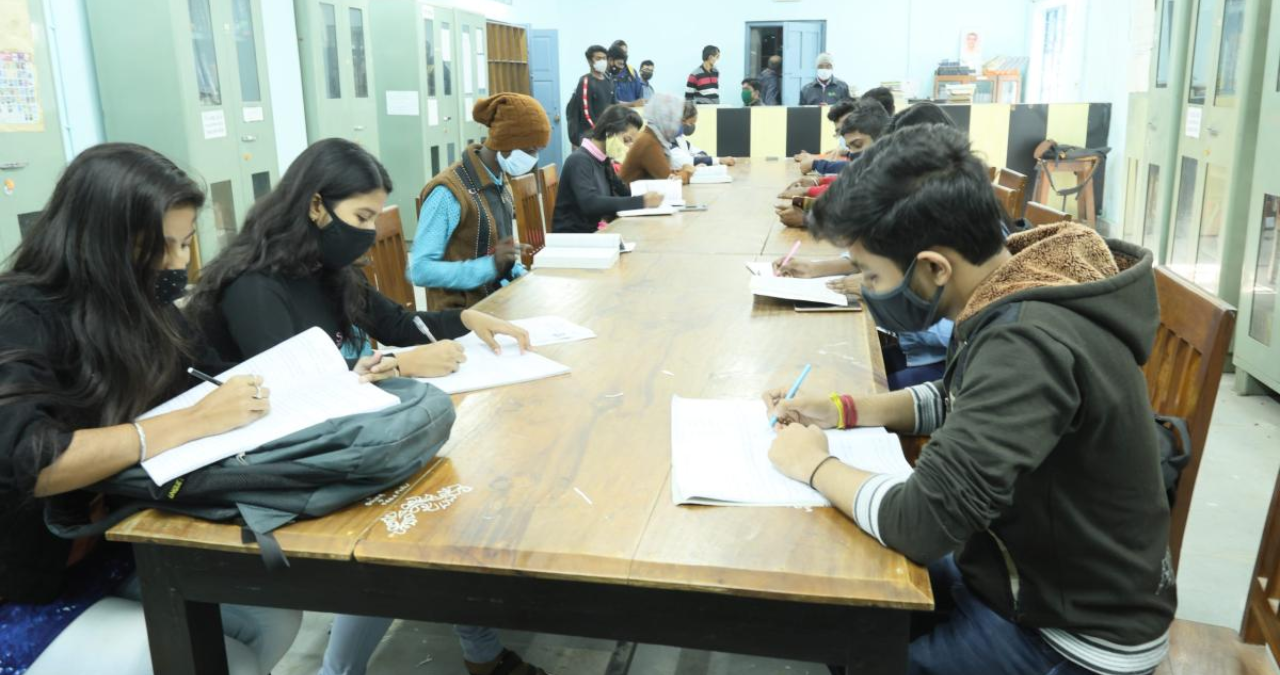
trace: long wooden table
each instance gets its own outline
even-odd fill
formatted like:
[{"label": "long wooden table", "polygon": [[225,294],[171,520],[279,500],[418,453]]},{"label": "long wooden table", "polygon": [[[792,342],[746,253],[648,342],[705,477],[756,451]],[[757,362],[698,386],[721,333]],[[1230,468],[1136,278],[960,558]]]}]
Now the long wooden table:
[{"label": "long wooden table", "polygon": [[[611,227],[639,245],[610,270],[540,270],[486,299],[478,308],[509,318],[554,314],[593,328],[598,339],[546,347],[540,352],[573,368],[569,376],[459,396],[457,421],[442,454],[410,482],[329,516],[281,528],[277,538],[292,564],[286,571],[267,572],[254,545],[242,545],[238,528],[153,512],[140,514],[111,530],[109,538],[135,544],[155,671],[166,673],[225,673],[216,603],[229,602],[495,626],[844,664],[854,673],[902,673],[905,663],[909,612],[933,607],[926,571],[875,542],[834,509],[676,507],[670,485],[670,397],[747,398],[787,381],[807,362],[814,366],[807,390],[883,391],[883,367],[874,328],[862,314],[797,314],[789,304],[749,296],[744,262],[767,254],[771,242],[808,238],[777,223],[770,205],[794,167],[766,164],[734,168],[735,185],[687,187],[688,201],[708,203],[710,211],[663,218],[617,220]],[[807,242],[804,253],[827,254],[833,250]]]}]

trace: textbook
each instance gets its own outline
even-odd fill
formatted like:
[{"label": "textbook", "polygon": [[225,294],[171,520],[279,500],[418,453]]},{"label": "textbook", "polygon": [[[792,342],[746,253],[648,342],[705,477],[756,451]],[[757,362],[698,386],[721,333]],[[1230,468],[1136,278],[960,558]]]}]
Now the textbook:
[{"label": "textbook", "polygon": [[[360,384],[331,338],[320,328],[314,327],[216,376],[222,382],[239,375],[257,375],[263,378],[263,387],[270,390],[270,412],[248,425],[216,435],[195,440],[169,450],[143,462],[142,467],[158,486],[198,469],[252,450],[306,428],[333,418],[385,409],[399,403],[399,398],[371,384]],[[212,383],[203,383],[139,416],[143,420],[193,406],[217,388]]]},{"label": "textbook", "polygon": [[[729,506],[767,506],[822,507],[831,505],[822,495],[804,483],[786,477],[772,465],[767,454],[777,433],[768,425],[766,406],[759,400],[724,400],[692,399],[673,396],[671,418],[672,440],[672,495],[674,503]],[[904,456],[897,436],[881,427],[826,431],[830,452],[845,464],[872,473],[902,474],[913,471]]]},{"label": "textbook", "polygon": [[843,279],[839,276],[814,278],[806,279],[787,277],[765,276],[757,274],[751,276],[749,288],[754,295],[795,301],[810,302],[843,307],[850,305],[847,296],[830,289],[827,284],[834,280]]},{"label": "textbook", "polygon": [[672,179],[662,179],[660,180],[642,180],[634,181],[630,184],[631,196],[642,196],[649,192],[660,192],[664,197],[661,207],[679,207],[685,204],[681,181]]},{"label": "textbook", "polygon": [[595,233],[593,234],[545,234],[545,248],[535,254],[533,264],[534,269],[545,268],[579,269],[609,269],[617,262],[622,246],[621,236],[615,233]]}]

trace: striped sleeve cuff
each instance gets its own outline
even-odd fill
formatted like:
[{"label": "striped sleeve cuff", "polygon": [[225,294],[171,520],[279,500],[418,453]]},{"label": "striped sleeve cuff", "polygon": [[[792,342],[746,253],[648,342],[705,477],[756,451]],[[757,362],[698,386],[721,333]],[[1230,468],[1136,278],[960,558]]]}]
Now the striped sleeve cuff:
[{"label": "striped sleeve cuff", "polygon": [[903,483],[911,477],[909,472],[899,474],[875,474],[862,484],[855,496],[853,507],[853,514],[855,522],[868,534],[877,539],[881,544],[886,545],[880,533],[879,520],[879,511],[884,497],[890,492],[893,487]]},{"label": "striped sleeve cuff", "polygon": [[945,416],[944,398],[935,383],[929,382],[907,388],[914,400],[916,421],[914,431],[918,435],[926,435],[930,434],[943,424]]}]

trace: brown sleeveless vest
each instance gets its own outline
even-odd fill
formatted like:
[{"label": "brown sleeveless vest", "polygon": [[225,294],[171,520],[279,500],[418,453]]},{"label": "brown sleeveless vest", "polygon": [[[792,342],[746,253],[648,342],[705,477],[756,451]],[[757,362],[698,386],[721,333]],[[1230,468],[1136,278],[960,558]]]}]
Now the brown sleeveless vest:
[{"label": "brown sleeveless vest", "polygon": [[[453,262],[470,260],[493,254],[497,241],[512,236],[514,205],[509,189],[505,184],[495,183],[479,157],[480,144],[473,144],[465,149],[461,159],[437,175],[422,189],[421,196],[423,200],[437,187],[442,186],[448,188],[461,207],[460,222],[446,245],[443,261]],[[499,278],[471,290],[426,288],[428,309],[432,311],[469,308],[500,287]]]}]

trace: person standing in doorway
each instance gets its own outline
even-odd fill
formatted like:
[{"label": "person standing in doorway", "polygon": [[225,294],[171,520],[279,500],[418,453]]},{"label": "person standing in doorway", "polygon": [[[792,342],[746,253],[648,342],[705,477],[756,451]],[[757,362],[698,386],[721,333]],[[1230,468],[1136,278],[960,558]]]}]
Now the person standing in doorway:
[{"label": "person standing in doorway", "polygon": [[833,73],[833,59],[829,53],[821,53],[816,60],[816,79],[803,87],[800,96],[800,105],[830,105],[846,99],[851,98],[850,88],[845,82],[835,77]]},{"label": "person standing in doorway", "polygon": [[589,136],[597,121],[606,109],[617,101],[614,80],[607,76],[609,65],[606,48],[599,45],[591,45],[584,54],[591,70],[579,79],[570,94],[566,109],[566,117],[568,121],[568,133],[571,145],[575,148],[580,146],[584,137]]},{"label": "person standing in doorway", "polygon": [[639,72],[643,93],[643,97],[646,101],[652,99],[654,95],[654,89],[651,83],[651,79],[654,73],[654,63],[650,60],[644,60],[641,64]]},{"label": "person standing in doorway", "polygon": [[778,54],[769,58],[767,67],[758,75],[760,86],[760,100],[763,105],[781,105],[781,86],[782,58]]},{"label": "person standing in doorway", "polygon": [[720,104],[718,84],[719,73],[715,66],[720,56],[720,50],[715,45],[708,45],[703,48],[702,55],[702,64],[689,75],[687,81],[685,98],[692,101],[696,104]]}]

